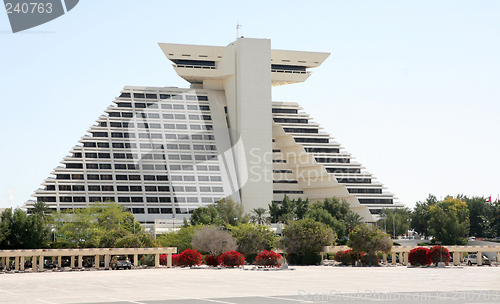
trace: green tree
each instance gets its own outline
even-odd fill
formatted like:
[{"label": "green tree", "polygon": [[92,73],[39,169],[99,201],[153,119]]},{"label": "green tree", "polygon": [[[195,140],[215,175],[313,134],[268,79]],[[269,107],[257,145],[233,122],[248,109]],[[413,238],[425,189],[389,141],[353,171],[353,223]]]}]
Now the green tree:
[{"label": "green tree", "polygon": [[56,225],[57,234],[61,236],[63,241],[73,245],[70,247],[81,247],[85,248],[92,247],[113,247],[116,240],[121,238],[130,233],[134,233],[134,226],[136,234],[142,230],[137,231],[137,224],[131,213],[120,205],[113,202],[106,203],[96,203],[91,205],[86,208],[80,208],[72,210],[67,213],[62,213],[54,214],[54,221]]},{"label": "green tree", "polygon": [[199,207],[194,210],[190,218],[190,224],[193,225],[217,225],[219,226],[223,224],[223,220],[219,217],[219,213],[215,205],[210,205],[207,207]]},{"label": "green tree", "polygon": [[263,250],[271,250],[275,245],[275,241],[274,232],[267,227],[267,226],[262,225],[244,224],[240,224],[237,226],[229,226],[228,228],[233,237],[235,238],[238,246],[238,251],[242,253],[246,256],[255,255]]},{"label": "green tree", "polygon": [[308,219],[299,220],[292,222],[283,229],[283,243],[286,252],[301,255],[305,255],[311,253],[320,253],[323,247],[332,245],[335,239],[333,230],[325,224],[314,220],[311,218],[306,218]]},{"label": "green tree", "polygon": [[114,247],[119,248],[139,248],[152,247],[156,247],[156,243],[153,237],[148,233],[140,233],[138,234],[129,234],[120,238],[115,241],[114,246]]},{"label": "green tree", "polygon": [[434,236],[437,240],[441,241],[443,245],[463,245],[467,242],[467,238],[469,230],[469,219],[468,215],[469,211],[466,203],[459,198],[447,197],[442,201],[428,207],[430,211],[429,230],[430,234]]},{"label": "green tree", "polygon": [[235,203],[229,196],[228,198],[224,198],[220,200],[216,203],[216,207],[219,217],[222,221],[224,225],[236,225],[239,223],[248,223],[250,216],[244,213],[243,203]]},{"label": "green tree", "polygon": [[3,235],[2,248],[21,249],[36,249],[45,248],[47,245],[49,237],[49,232],[40,214],[35,214],[28,216],[25,211],[21,210],[20,208],[16,208],[13,213],[11,208],[4,210],[1,216],[2,222],[0,226]]},{"label": "green tree", "polygon": [[318,208],[311,208],[311,209],[306,217],[311,218],[318,222],[324,223],[332,229],[336,234],[338,238],[343,238],[346,234],[346,227],[345,223],[339,220],[334,217],[325,209],[320,207]]},{"label": "green tree", "polygon": [[177,247],[179,253],[191,247],[192,238],[195,232],[204,226],[199,225],[197,226],[189,226],[180,228],[178,231],[174,232],[161,234],[157,236],[157,241],[161,247]]},{"label": "green tree", "polygon": [[304,200],[301,199],[303,198],[298,198],[296,202],[295,203],[295,213],[297,217],[297,219],[303,219],[305,218],[307,213],[309,210],[309,201],[308,199]]},{"label": "green tree", "polygon": [[292,220],[296,218],[296,204],[295,200],[291,200],[285,193],[283,200],[280,205],[277,201],[272,201],[269,207],[270,218],[272,223],[285,222]]},{"label": "green tree", "polygon": [[264,208],[256,208],[252,210],[252,212],[251,221],[256,224],[262,225],[270,223],[270,222],[269,218],[265,216],[267,212],[268,211]]},{"label": "green tree", "polygon": [[496,219],[495,214],[495,205],[491,203],[486,201],[485,197],[475,197],[469,198],[465,196],[459,196],[459,198],[465,202],[469,211],[470,228],[469,233],[470,235],[478,237],[491,237],[496,236],[494,225]]},{"label": "green tree", "polygon": [[365,258],[365,263],[369,265],[374,265],[378,264],[378,258],[375,253],[378,251],[389,253],[392,247],[392,242],[387,234],[381,231],[375,226],[368,226],[367,224],[363,223],[354,228],[349,234],[348,246],[357,252],[363,252],[367,254]]},{"label": "green tree", "polygon": [[385,229],[387,233],[396,237],[405,234],[407,234],[410,226],[410,210],[407,208],[383,208],[380,214],[382,219],[378,221],[378,226]]},{"label": "green tree", "polygon": [[349,232],[353,230],[354,228],[362,223],[363,217],[362,217],[357,213],[351,211],[346,215],[345,219],[345,223],[346,227]]},{"label": "green tree", "polygon": [[429,194],[428,198],[423,202],[417,202],[416,205],[410,215],[411,219],[410,227],[416,232],[422,235],[427,236],[429,235],[428,230],[430,215],[429,206],[433,205],[437,203],[437,198],[433,195]]}]

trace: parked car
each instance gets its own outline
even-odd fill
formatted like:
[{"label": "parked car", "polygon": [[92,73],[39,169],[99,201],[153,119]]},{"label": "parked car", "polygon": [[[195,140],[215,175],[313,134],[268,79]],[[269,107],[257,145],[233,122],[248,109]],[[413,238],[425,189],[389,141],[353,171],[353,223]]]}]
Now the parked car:
[{"label": "parked car", "polygon": [[[390,263],[388,264],[392,263],[392,254],[388,254],[387,257],[387,263]],[[399,263],[399,255],[396,255],[396,263]]]},{"label": "parked car", "polygon": [[[477,254],[469,254],[468,256],[464,258],[464,262],[465,262],[470,266],[473,264],[477,264]],[[490,265],[490,261],[488,257],[483,254],[482,255],[482,264],[485,265]]]},{"label": "parked car", "polygon": [[53,269],[58,267],[56,263],[54,261],[50,260],[45,260],[44,267],[46,269]]},{"label": "parked car", "polygon": [[472,236],[473,237],[469,237],[468,240],[469,241],[476,241],[476,238]]},{"label": "parked car", "polygon": [[114,256],[110,262],[110,266],[112,270],[121,268],[126,269],[131,269],[132,264],[128,257],[124,256]]}]

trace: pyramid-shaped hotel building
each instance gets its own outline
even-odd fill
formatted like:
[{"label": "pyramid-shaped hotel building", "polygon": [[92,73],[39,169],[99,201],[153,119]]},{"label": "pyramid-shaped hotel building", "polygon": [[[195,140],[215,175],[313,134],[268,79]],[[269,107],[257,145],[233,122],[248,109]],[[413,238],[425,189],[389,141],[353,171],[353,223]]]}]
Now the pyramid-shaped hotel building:
[{"label": "pyramid-shaped hotel building", "polygon": [[[159,43],[160,47],[170,61],[178,75],[190,83],[190,88],[126,86],[76,145],[33,195],[37,201],[44,201],[51,209],[60,210],[86,207],[89,203],[101,201],[115,201],[130,209],[138,221],[149,224],[160,218],[186,217],[197,207],[214,203],[221,198],[230,196],[236,201],[241,201],[247,212],[259,207],[266,208],[271,201],[282,201],[285,194],[291,198],[308,198],[313,201],[335,196],[348,202],[352,210],[358,213],[368,222],[374,222],[381,209],[403,206],[369,173],[327,133],[295,102],[271,102],[271,87],[302,82],[310,76],[308,69],[318,67],[328,57],[328,53],[273,50],[269,39],[251,39],[243,37],[225,47]],[[25,205],[29,212],[35,201],[28,201]]]}]

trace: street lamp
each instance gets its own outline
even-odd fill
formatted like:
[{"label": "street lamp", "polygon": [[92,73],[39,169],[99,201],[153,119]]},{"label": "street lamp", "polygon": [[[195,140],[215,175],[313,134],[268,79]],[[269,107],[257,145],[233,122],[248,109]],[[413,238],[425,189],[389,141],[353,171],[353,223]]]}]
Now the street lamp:
[{"label": "street lamp", "polygon": [[174,232],[175,217],[175,213],[173,213],[172,216],[172,232]]}]

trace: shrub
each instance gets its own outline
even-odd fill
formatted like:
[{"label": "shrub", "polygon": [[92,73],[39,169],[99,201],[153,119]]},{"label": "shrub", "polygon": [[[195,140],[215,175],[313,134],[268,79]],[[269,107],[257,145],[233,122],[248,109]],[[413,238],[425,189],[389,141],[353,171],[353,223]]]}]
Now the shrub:
[{"label": "shrub", "polygon": [[362,260],[364,257],[364,253],[362,253],[356,252],[351,249],[350,250],[344,251],[340,251],[335,254],[335,260],[342,263],[344,265],[354,265],[358,260]]},{"label": "shrub", "polygon": [[159,256],[160,260],[160,265],[165,265],[163,266],[167,265],[167,254],[163,254]]},{"label": "shrub", "polygon": [[430,261],[436,265],[439,261],[440,263],[440,258],[442,258],[442,261],[446,264],[448,264],[450,260],[450,255],[448,250],[444,247],[440,245],[435,246],[431,247],[428,253]]},{"label": "shrub", "polygon": [[221,258],[219,256],[213,255],[206,255],[205,258],[205,264],[209,266],[215,267],[219,266],[221,262]]},{"label": "shrub", "polygon": [[319,265],[321,262],[321,256],[319,253],[311,252],[307,252],[309,253],[301,254],[291,253],[287,254],[286,258],[289,264],[296,265]]},{"label": "shrub", "polygon": [[279,261],[282,257],[281,255],[273,251],[271,251],[263,250],[263,251],[259,253],[255,259],[255,264],[263,266],[273,267],[277,267],[281,266]]},{"label": "shrub", "polygon": [[429,254],[429,249],[427,248],[422,247],[418,247],[411,250],[410,249],[409,256],[409,261],[411,265],[423,266],[428,265],[432,262],[431,261]]},{"label": "shrub", "polygon": [[187,249],[185,250],[179,254],[178,259],[178,263],[182,266],[187,266],[189,267],[194,266],[201,265],[202,260],[202,256],[198,251],[191,249]]},{"label": "shrub", "polygon": [[172,262],[173,266],[181,266],[179,258],[180,254],[173,254],[172,257]]},{"label": "shrub", "polygon": [[233,250],[237,248],[236,242],[234,238],[225,230],[218,226],[205,226],[193,233],[191,244],[194,249],[206,252],[212,255],[217,255],[221,254],[225,250]]},{"label": "shrub", "polygon": [[148,266],[155,266],[155,255],[153,254],[146,254],[145,256],[144,254],[140,260],[141,262],[141,265]]},{"label": "shrub", "polygon": [[221,264],[226,267],[231,267],[240,266],[244,264],[245,260],[243,254],[233,250],[225,252],[221,255]]}]

